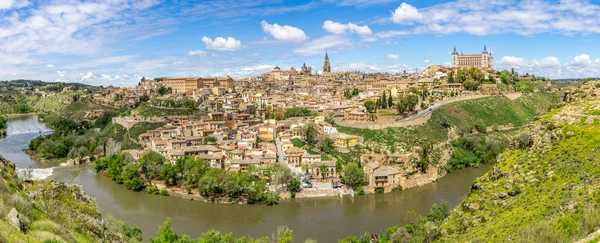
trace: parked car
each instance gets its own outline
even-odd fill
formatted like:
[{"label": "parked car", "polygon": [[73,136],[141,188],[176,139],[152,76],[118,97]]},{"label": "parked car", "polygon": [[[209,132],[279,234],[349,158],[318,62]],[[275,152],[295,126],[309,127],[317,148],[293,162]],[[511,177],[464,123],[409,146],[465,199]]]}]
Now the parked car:
[{"label": "parked car", "polygon": [[313,187],[312,183],[308,182],[304,182],[302,186],[304,188],[313,188]]}]

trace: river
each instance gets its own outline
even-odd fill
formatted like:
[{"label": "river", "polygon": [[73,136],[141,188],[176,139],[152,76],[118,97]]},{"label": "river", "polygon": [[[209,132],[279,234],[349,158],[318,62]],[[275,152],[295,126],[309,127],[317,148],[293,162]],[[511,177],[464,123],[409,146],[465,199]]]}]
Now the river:
[{"label": "river", "polygon": [[175,231],[195,237],[210,229],[215,229],[224,232],[233,232],[235,236],[251,236],[255,237],[271,235],[278,225],[285,225],[294,230],[295,242],[302,242],[309,237],[320,242],[334,242],[349,235],[360,235],[366,232],[377,233],[395,224],[402,224],[407,211],[414,210],[422,215],[435,203],[445,200],[453,207],[457,205],[468,191],[473,180],[482,175],[489,169],[490,165],[460,170],[447,175],[436,182],[419,187],[390,193],[341,198],[337,197],[286,200],[275,206],[253,205],[233,205],[205,203],[138,192],[129,191],[122,185],[118,185],[106,177],[95,173],[92,167],[85,165],[74,167],[53,167],[33,161],[21,150],[27,147],[29,141],[37,136],[51,132],[33,116],[8,120],[7,138],[0,140],[0,155],[15,162],[19,168],[31,167],[53,174],[48,178],[82,185],[88,195],[96,198],[97,204],[104,215],[111,214],[129,224],[136,225],[143,229],[145,241],[155,236],[159,225],[168,217],[172,218]]}]

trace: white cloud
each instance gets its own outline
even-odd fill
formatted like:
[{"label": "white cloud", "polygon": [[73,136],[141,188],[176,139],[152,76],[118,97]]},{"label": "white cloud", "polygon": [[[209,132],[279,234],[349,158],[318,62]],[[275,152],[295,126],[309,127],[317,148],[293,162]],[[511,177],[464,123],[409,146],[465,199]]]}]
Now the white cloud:
[{"label": "white cloud", "polygon": [[581,54],[581,55],[574,57],[573,60],[572,64],[578,66],[587,66],[591,64],[592,62],[589,55],[585,54]]},{"label": "white cloud", "polygon": [[52,64],[47,64],[46,66],[47,68],[51,68],[55,66]]},{"label": "white cloud", "polygon": [[593,63],[587,54],[583,54],[573,58],[572,62],[561,63],[557,57],[550,56],[542,59],[527,59],[519,57],[505,56],[496,65],[495,69],[500,70],[509,70],[513,68],[521,74],[527,73],[552,78],[572,78],[595,77],[600,76],[600,62]]},{"label": "white cloud", "polygon": [[264,32],[272,35],[275,39],[285,41],[294,42],[298,42],[308,39],[304,32],[300,29],[292,26],[286,25],[270,24],[264,20],[260,22]]},{"label": "white cloud", "polygon": [[600,64],[600,58],[597,58],[595,61],[596,64]]},{"label": "white cloud", "polygon": [[414,21],[420,20],[422,17],[421,13],[413,6],[404,2],[392,13],[392,21],[395,23],[411,23]]},{"label": "white cloud", "polygon": [[426,59],[422,62],[425,64],[430,64],[430,60],[428,59]]},{"label": "white cloud", "polygon": [[340,35],[327,35],[322,37],[303,44],[293,50],[294,53],[306,56],[315,55],[322,55],[328,50],[332,51],[333,50],[343,50],[353,46],[352,40],[346,36]]},{"label": "white cloud", "polygon": [[89,80],[94,79],[96,78],[93,74],[92,72],[87,72],[87,74],[80,74],[81,76],[81,81],[91,81]]},{"label": "white cloud", "polygon": [[348,24],[344,24],[336,22],[329,20],[327,20],[323,22],[322,28],[329,32],[333,34],[337,34],[356,33],[360,35],[371,35],[372,33],[371,29],[366,25],[361,26],[354,24],[350,22]]},{"label": "white cloud", "polygon": [[207,54],[208,53],[202,50],[191,50],[186,54],[189,56],[198,56],[202,55],[203,56]]},{"label": "white cloud", "polygon": [[594,20],[600,18],[600,5],[585,0],[565,0],[561,1],[543,0],[515,1],[509,0],[455,0],[418,9],[408,3],[403,3],[392,12],[390,19],[395,23],[410,26],[399,30],[390,30],[377,34],[381,38],[411,34],[442,34],[465,33],[476,35],[485,35],[511,33],[527,36],[540,33],[558,33],[568,35],[594,33],[600,33],[600,22]]},{"label": "white cloud", "polygon": [[400,55],[396,54],[389,54],[386,56],[390,59],[397,59],[395,60],[400,59]]},{"label": "white cloud", "polygon": [[205,36],[202,38],[202,42],[206,44],[206,49],[222,51],[230,51],[237,50],[241,48],[241,41],[237,40],[232,37],[222,38],[224,37],[216,37],[213,41],[212,39]]}]

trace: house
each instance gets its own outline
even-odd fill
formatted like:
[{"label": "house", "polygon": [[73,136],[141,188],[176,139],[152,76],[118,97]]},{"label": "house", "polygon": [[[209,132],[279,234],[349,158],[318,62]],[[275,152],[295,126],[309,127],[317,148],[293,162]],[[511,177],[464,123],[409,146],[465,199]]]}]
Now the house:
[{"label": "house", "polygon": [[[337,178],[338,176],[336,169],[336,165],[335,161],[321,161],[319,162],[315,162],[311,168],[308,168],[308,172],[311,176],[311,177],[320,179]],[[321,167],[325,168],[327,172],[323,173],[322,172]]]},{"label": "house", "polygon": [[287,163],[295,167],[300,167],[301,165],[302,160],[302,156],[305,152],[303,149],[295,147],[292,147],[285,152],[287,159]]},{"label": "house", "polygon": [[347,112],[345,115],[345,119],[346,121],[357,122],[364,122],[368,121],[368,114],[364,112],[356,110],[352,110],[354,111]]},{"label": "house", "polygon": [[391,192],[395,188],[396,188],[400,185],[401,177],[400,170],[394,167],[390,166],[381,166],[377,163],[371,162],[364,166],[363,169],[367,176],[368,182],[367,189],[370,193],[381,192]]},{"label": "house", "polygon": [[344,147],[349,148],[347,147],[352,147],[358,144],[359,140],[357,136],[343,134],[342,133],[338,133],[333,135],[334,139],[335,137],[335,145],[339,146],[340,147]]}]

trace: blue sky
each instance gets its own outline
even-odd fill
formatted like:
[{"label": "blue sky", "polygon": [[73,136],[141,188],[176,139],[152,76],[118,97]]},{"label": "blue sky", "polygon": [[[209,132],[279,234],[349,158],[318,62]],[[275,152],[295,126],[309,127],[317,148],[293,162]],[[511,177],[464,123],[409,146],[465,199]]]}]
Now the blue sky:
[{"label": "blue sky", "polygon": [[216,1],[153,0],[0,0],[0,80],[24,78],[106,85],[133,86],[143,77],[176,76],[224,76],[241,77],[256,76],[278,65],[286,69],[292,66],[298,68],[305,62],[315,70],[321,70],[326,49],[329,53],[333,71],[356,70],[371,72],[397,72],[421,70],[431,64],[448,64],[453,46],[465,53],[481,53],[485,44],[493,53],[497,69],[514,68],[520,72],[528,72],[553,78],[600,76],[600,49],[598,45],[600,29],[600,2],[581,0],[526,0],[522,1],[502,0],[413,1],[369,0],[264,1],[258,0]]}]

